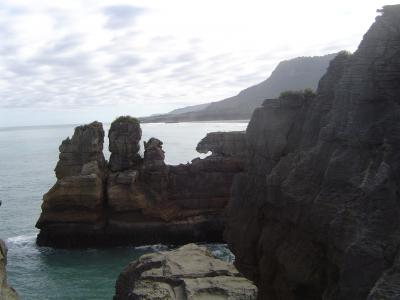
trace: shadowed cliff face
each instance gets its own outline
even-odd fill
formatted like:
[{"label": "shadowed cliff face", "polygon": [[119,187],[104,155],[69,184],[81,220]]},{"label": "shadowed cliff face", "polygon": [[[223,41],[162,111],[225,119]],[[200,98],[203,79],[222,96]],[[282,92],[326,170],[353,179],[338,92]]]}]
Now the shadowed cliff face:
[{"label": "shadowed cliff face", "polygon": [[233,187],[233,196],[228,209],[228,222],[225,234],[231,248],[236,256],[236,264],[239,270],[259,285],[259,299],[392,299],[400,296],[399,282],[400,278],[399,246],[400,192],[400,5],[386,7],[366,34],[357,51],[352,56],[341,52],[331,63],[327,72],[321,80],[316,97],[308,99],[301,98],[266,101],[263,106],[255,111],[246,132],[248,151],[247,172],[237,177]]}]

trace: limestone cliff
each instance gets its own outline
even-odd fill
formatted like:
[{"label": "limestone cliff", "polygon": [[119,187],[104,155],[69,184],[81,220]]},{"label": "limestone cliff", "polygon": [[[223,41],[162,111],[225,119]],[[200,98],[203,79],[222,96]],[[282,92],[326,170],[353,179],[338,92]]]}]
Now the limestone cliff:
[{"label": "limestone cliff", "polygon": [[340,53],[331,63],[326,74],[320,81],[316,97],[298,96],[267,101],[254,112],[246,133],[248,152],[247,171],[236,179],[233,188],[233,196],[229,206],[227,228],[225,234],[230,246],[236,257],[236,267],[258,285],[260,299],[398,299],[400,295],[399,281],[400,277],[399,249],[400,243],[400,123],[400,5],[385,7],[365,36],[355,54]]},{"label": "limestone cliff", "polygon": [[116,284],[116,293],[113,300],[126,300],[130,299],[145,300],[169,299],[174,300],[216,299],[243,300],[249,300],[256,299],[257,295],[257,289],[254,285],[239,274],[235,267],[231,264],[215,258],[203,247],[198,246],[194,244],[188,244],[176,250],[171,251],[167,251],[144,255],[137,260],[129,264],[120,275]]},{"label": "limestone cliff", "polygon": [[[41,246],[73,247],[128,245],[138,245],[159,243],[180,244],[191,242],[221,242],[223,229],[223,211],[230,199],[230,189],[235,175],[243,171],[244,160],[243,153],[244,133],[215,133],[218,138],[213,138],[213,143],[207,143],[201,146],[202,151],[214,151],[212,155],[204,159],[196,159],[187,165],[169,166],[164,161],[165,157],[161,141],[153,137],[144,144],[144,155],[142,159],[138,153],[141,134],[140,124],[134,119],[129,117],[119,117],[111,126],[109,133],[111,157],[108,165],[102,153],[104,132],[101,123],[96,122],[76,128],[73,137],[64,141],[60,147],[60,159],[56,168],[57,182],[43,198],[42,213],[37,223],[40,232],[36,241]],[[218,150],[214,145],[220,139]]]}]

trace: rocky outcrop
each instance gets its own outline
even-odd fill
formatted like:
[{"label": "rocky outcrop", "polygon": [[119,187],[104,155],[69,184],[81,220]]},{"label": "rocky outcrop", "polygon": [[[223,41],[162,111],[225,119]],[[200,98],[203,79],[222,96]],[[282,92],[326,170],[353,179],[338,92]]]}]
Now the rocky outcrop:
[{"label": "rocky outcrop", "polygon": [[140,164],[141,158],[138,153],[140,149],[139,143],[141,138],[142,132],[138,120],[128,116],[120,117],[113,121],[108,134],[109,140],[109,150],[111,153],[109,165],[112,172],[128,170],[138,166]]},{"label": "rocky outcrop", "polygon": [[202,139],[197,146],[196,149],[199,153],[207,153],[211,151],[213,156],[217,156],[238,157],[244,159],[247,151],[246,144],[246,137],[244,132],[216,132],[208,133],[205,138]]},{"label": "rocky outcrop", "polygon": [[165,155],[162,149],[162,142],[155,138],[150,138],[148,142],[144,142],[144,149],[145,147],[143,166],[143,179],[146,184],[153,190],[157,192],[160,198],[164,198],[166,195],[168,183],[168,166],[164,163]]},{"label": "rocky outcrop", "polygon": [[[229,201],[231,184],[235,175],[243,171],[244,161],[242,154],[243,147],[238,145],[243,139],[244,133],[234,133],[234,138],[225,137],[228,133],[217,133],[221,141],[219,147],[227,152],[222,155],[220,150],[210,145],[210,149],[203,145],[203,151],[213,150],[217,152],[205,159],[196,159],[187,165],[169,166],[164,161],[165,157],[161,141],[153,137],[144,143],[144,158],[137,158],[137,139],[141,133],[140,126],[133,130],[129,131],[131,123],[125,124],[126,117],[116,119],[111,127],[109,135],[111,144],[119,145],[109,149],[118,149],[110,155],[116,154],[120,158],[107,165],[101,152],[104,133],[100,123],[77,127],[71,140],[67,139],[60,148],[60,161],[57,166],[62,165],[62,175],[48,193],[44,195],[41,215],[37,225],[40,230],[37,241],[39,245],[61,247],[75,247],[153,244],[157,243],[184,244],[191,242],[221,242],[224,223],[223,211]],[[64,144],[70,144],[72,140],[74,147],[67,153],[74,158],[74,163],[64,164],[65,149]],[[91,145],[93,151],[85,151],[81,154],[78,149],[86,149],[86,145]],[[127,137],[127,131],[136,133],[135,138]],[[125,149],[134,149],[135,154],[130,156]],[[114,162],[135,162],[119,164]],[[132,161],[129,157],[136,157]]]},{"label": "rocky outcrop", "polygon": [[[0,239],[0,299],[3,300],[16,300],[20,299],[17,293],[13,288],[8,285],[7,280],[6,266],[7,264],[7,247],[3,240]],[[0,207],[2,203],[0,199]]]},{"label": "rocky outcrop", "polygon": [[263,107],[255,111],[247,130],[248,163],[245,172],[235,180],[232,199],[229,205],[227,227],[225,234],[230,246],[236,257],[236,265],[243,274],[254,281],[259,287],[259,299],[396,299],[400,297],[399,279],[400,211],[400,5],[383,7],[382,13],[366,34],[357,51],[352,55],[340,53],[331,63],[325,76],[321,79],[316,97],[306,97],[303,93],[289,99],[279,99],[265,102]]},{"label": "rocky outcrop", "polygon": [[6,263],[7,265],[7,248],[4,242],[5,241],[0,240],[0,299],[5,300],[15,300],[19,299],[18,295],[14,289],[7,284]]},{"label": "rocky outcrop", "polygon": [[58,162],[55,171],[57,179],[80,175],[83,173],[97,172],[95,169],[103,169],[105,165],[105,160],[103,154],[103,150],[104,132],[101,123],[97,122],[90,123],[92,124],[77,127],[73,136],[72,139],[68,138],[63,141],[59,148],[60,153]]},{"label": "rocky outcrop", "polygon": [[39,245],[46,245],[48,240],[52,240],[56,243],[68,245],[74,242],[69,238],[79,231],[80,238],[94,239],[101,234],[106,222],[104,208],[106,204],[104,192],[105,188],[105,180],[108,172],[103,154],[104,131],[101,123],[95,121],[91,124],[77,127],[72,138],[64,140],[60,147],[59,161],[55,170],[58,181],[43,197],[42,212],[36,226],[41,229],[37,241]]},{"label": "rocky outcrop", "polygon": [[194,244],[188,244],[176,250],[154,253],[141,256],[139,259],[129,264],[120,275],[116,284],[116,293],[113,300],[144,299],[150,300],[155,299],[187,300],[192,299],[214,299],[247,300],[256,299],[257,295],[257,288],[249,281],[240,275],[236,268],[231,264],[215,258],[208,252],[206,248],[198,246]]}]

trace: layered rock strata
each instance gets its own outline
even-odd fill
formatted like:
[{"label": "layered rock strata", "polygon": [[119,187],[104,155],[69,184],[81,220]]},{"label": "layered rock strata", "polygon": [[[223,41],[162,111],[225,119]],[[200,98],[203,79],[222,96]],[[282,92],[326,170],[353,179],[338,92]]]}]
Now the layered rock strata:
[{"label": "layered rock strata", "polygon": [[249,281],[240,275],[236,268],[231,264],[215,258],[208,252],[206,248],[198,246],[194,244],[188,244],[176,250],[154,253],[141,256],[139,259],[129,264],[120,275],[116,284],[116,293],[113,300],[125,300],[132,299],[143,300],[162,299],[181,300],[210,299],[249,300],[256,299],[257,295],[257,288]]},{"label": "layered rock strata", "polygon": [[239,141],[244,142],[244,133],[218,133],[221,150],[217,150],[212,144],[202,145],[202,151],[216,151],[205,159],[196,159],[187,165],[170,166],[165,163],[165,156],[160,139],[152,138],[144,143],[144,158],[139,157],[138,140],[141,134],[140,125],[128,117],[117,118],[112,125],[109,133],[111,156],[110,163],[107,164],[102,153],[104,133],[101,124],[96,122],[76,128],[72,139],[66,139],[60,147],[60,158],[56,170],[58,181],[44,196],[41,215],[36,226],[40,229],[37,241],[39,245],[61,247],[82,247],[93,246],[136,245],[159,243],[182,244],[193,242],[222,242],[223,222],[223,211],[229,200],[231,186],[235,175],[243,171],[244,161],[242,154],[243,148],[238,145]]},{"label": "layered rock strata", "polygon": [[111,152],[109,165],[111,172],[122,171],[131,169],[140,164],[141,158],[139,154],[140,147],[139,143],[141,139],[142,133],[139,122],[135,119],[128,116],[117,118],[111,125],[108,135],[109,139],[109,151]]},{"label": "layered rock strata", "polygon": [[106,200],[104,192],[108,170],[103,154],[104,131],[101,123],[95,122],[87,125],[77,127],[72,138],[65,139],[59,148],[60,152],[59,159],[55,170],[57,178],[56,184],[43,196],[42,213],[37,223],[37,227],[43,229],[38,236],[38,245],[46,245],[48,240],[52,240],[56,243],[68,243],[68,237],[77,232],[82,239],[95,239],[102,234],[107,221],[105,208]]},{"label": "layered rock strata", "polygon": [[309,98],[299,95],[293,99],[280,99],[265,102],[262,108],[256,110],[247,129],[248,162],[245,173],[239,175],[233,186],[233,195],[228,210],[226,237],[236,257],[236,266],[247,277],[253,280],[259,288],[259,299],[398,299],[400,295],[399,281],[400,211],[400,5],[383,7],[382,13],[366,34],[357,51],[352,55],[341,53],[331,63],[327,72],[321,80],[316,97]]}]

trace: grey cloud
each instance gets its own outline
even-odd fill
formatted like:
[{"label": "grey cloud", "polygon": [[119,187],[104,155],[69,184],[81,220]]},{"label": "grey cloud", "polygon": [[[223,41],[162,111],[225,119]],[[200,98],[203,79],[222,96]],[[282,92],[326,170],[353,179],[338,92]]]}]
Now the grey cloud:
[{"label": "grey cloud", "polygon": [[169,42],[175,38],[171,35],[166,35],[164,36],[157,36],[153,38],[152,37],[151,43],[155,43],[156,44],[160,43]]},{"label": "grey cloud", "polygon": [[49,53],[60,53],[65,52],[76,49],[77,48],[81,45],[84,39],[82,36],[78,35],[68,35],[58,40],[55,44],[51,46],[48,50]]},{"label": "grey cloud", "polygon": [[156,72],[160,70],[160,66],[156,65],[151,65],[153,66],[145,67],[139,70],[140,73],[144,73],[144,74]]},{"label": "grey cloud", "polygon": [[179,63],[183,63],[192,62],[196,60],[196,55],[190,52],[184,52],[186,53],[177,54],[179,55],[161,57],[158,61],[159,64],[162,65],[166,65]]},{"label": "grey cloud", "polygon": [[107,16],[108,20],[106,26],[111,29],[117,29],[127,27],[133,24],[137,17],[144,13],[146,9],[139,7],[128,5],[115,5],[113,6],[108,6],[103,9],[103,13]]},{"label": "grey cloud", "polygon": [[66,55],[49,55],[45,52],[42,54],[37,56],[31,61],[36,64],[43,65],[58,67],[66,67],[70,68],[75,67],[79,69],[85,66],[89,66],[89,64],[91,57],[90,53],[79,52]]},{"label": "grey cloud", "polygon": [[194,68],[193,64],[187,63],[183,65],[172,69],[170,76],[174,78],[176,77],[180,77],[185,76],[188,74],[192,74],[194,73],[190,71]]},{"label": "grey cloud", "polygon": [[114,62],[109,65],[108,66],[111,71],[115,73],[127,71],[126,70],[141,63],[141,59],[137,56],[133,55],[121,55],[117,57],[116,57],[114,61]]},{"label": "grey cloud", "polygon": [[36,75],[38,71],[36,66],[35,65],[35,64],[28,60],[28,61],[19,60],[11,59],[12,60],[7,60],[6,65],[6,69],[11,72],[15,75],[22,76],[28,76],[28,77]]},{"label": "grey cloud", "polygon": [[9,5],[1,5],[0,3],[0,13],[4,13],[12,15],[16,15],[23,14],[27,12],[27,10],[21,7]]}]

